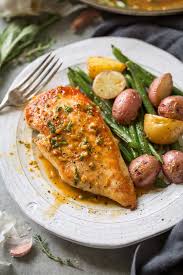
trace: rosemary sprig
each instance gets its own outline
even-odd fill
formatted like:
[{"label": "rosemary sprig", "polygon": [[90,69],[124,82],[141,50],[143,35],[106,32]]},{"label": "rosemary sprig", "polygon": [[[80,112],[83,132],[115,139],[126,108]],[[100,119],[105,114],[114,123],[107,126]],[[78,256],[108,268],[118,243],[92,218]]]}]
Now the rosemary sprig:
[{"label": "rosemary sprig", "polygon": [[58,256],[53,255],[49,247],[47,242],[45,241],[47,240],[43,240],[41,236],[37,234],[34,237],[34,239],[37,245],[43,253],[47,255],[47,257],[56,262],[60,263],[61,265],[65,265],[79,270],[83,270],[81,269],[72,262],[71,259],[62,259]]}]

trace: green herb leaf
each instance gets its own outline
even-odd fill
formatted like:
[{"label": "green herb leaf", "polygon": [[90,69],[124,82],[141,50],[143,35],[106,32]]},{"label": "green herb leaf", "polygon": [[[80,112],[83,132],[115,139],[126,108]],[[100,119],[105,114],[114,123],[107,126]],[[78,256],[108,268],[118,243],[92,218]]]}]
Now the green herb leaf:
[{"label": "green herb leaf", "polygon": [[63,145],[68,145],[68,142],[65,140],[61,140],[61,141],[57,139],[59,138],[55,137],[52,137],[54,138],[51,138],[50,142],[52,146],[52,148],[57,148]]},{"label": "green herb leaf", "polygon": [[93,106],[92,105],[88,105],[87,104],[86,109],[87,114],[92,115],[93,115]]},{"label": "green herb leaf", "polygon": [[56,109],[57,112],[60,112],[62,109],[61,105],[60,107],[59,105]]},{"label": "green herb leaf", "polygon": [[70,132],[72,128],[73,124],[72,121],[69,121],[67,125],[65,126],[65,130],[68,132]]},{"label": "green herb leaf", "polygon": [[77,185],[79,183],[80,179],[79,170],[78,172],[77,166],[75,166],[74,177],[74,185]]},{"label": "green herb leaf", "polygon": [[[17,20],[14,22],[9,24],[0,35],[0,68],[5,65],[18,58],[23,55],[26,55],[25,51],[28,49],[27,53],[27,57],[31,58],[33,56],[37,57],[39,53],[42,54],[44,50],[50,47],[50,41],[47,41],[46,44],[40,42],[38,34],[40,34],[44,28],[58,20],[59,16],[52,15],[46,18],[45,22],[38,24],[33,24],[22,22],[22,20]],[[34,48],[30,49],[29,46],[34,46]]]},{"label": "green herb leaf", "polygon": [[44,240],[43,240],[41,236],[36,234],[34,237],[34,239],[37,245],[43,253],[47,255],[47,257],[56,262],[61,263],[59,264],[64,265],[77,269],[81,270],[83,269],[81,269],[74,264],[71,260],[72,259],[62,259],[61,257],[53,255],[53,254],[49,248],[48,243]]},{"label": "green herb leaf", "polygon": [[99,136],[96,138],[96,143],[97,145],[101,145],[105,142],[104,141],[103,137]]},{"label": "green herb leaf", "polygon": [[65,104],[64,109],[66,113],[71,113],[73,110],[74,109],[70,106],[66,106]]},{"label": "green herb leaf", "polygon": [[51,132],[51,133],[55,133],[56,129],[54,125],[51,121],[48,121],[47,125],[49,128]]}]

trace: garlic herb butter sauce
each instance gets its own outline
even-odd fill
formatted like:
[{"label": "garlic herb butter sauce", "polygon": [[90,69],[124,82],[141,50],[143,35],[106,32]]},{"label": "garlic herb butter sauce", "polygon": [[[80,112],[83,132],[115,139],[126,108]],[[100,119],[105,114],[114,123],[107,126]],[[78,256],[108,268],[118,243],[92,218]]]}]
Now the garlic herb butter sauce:
[{"label": "garlic herb butter sauce", "polygon": [[43,157],[39,157],[43,165],[43,169],[45,170],[46,174],[53,185],[55,185],[59,191],[52,194],[55,196],[56,205],[60,204],[67,203],[68,199],[70,198],[76,201],[89,204],[96,205],[116,205],[118,204],[109,199],[104,197],[92,194],[71,186],[63,182],[60,177],[57,171],[48,160],[47,160]]}]

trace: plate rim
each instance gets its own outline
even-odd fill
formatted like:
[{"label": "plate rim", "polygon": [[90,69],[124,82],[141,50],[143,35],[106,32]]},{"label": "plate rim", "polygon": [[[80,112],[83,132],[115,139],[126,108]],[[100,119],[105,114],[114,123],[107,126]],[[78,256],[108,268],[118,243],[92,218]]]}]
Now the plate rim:
[{"label": "plate rim", "polygon": [[[134,241],[126,243],[127,244],[121,243],[118,244],[120,245],[108,244],[109,245],[103,244],[97,245],[97,243],[87,242],[82,242],[80,238],[80,240],[78,240],[71,238],[58,234],[52,230],[48,228],[43,224],[39,222],[34,220],[28,212],[22,209],[21,205],[14,196],[12,192],[10,192],[9,187],[8,189],[6,183],[5,185],[9,192],[15,201],[17,202],[21,209],[30,219],[39,224],[51,233],[57,235],[57,236],[67,240],[75,243],[84,245],[84,246],[100,248],[111,249],[128,246],[139,242],[149,238],[160,234],[170,229],[170,228],[176,224],[174,224],[167,228],[149,236],[149,235]],[[93,42],[94,39],[97,40],[102,40],[104,39],[109,40],[112,38],[123,40],[125,39],[133,41],[137,41],[140,43],[147,44],[155,48],[174,59],[179,62],[182,67],[182,63],[176,58],[170,54],[156,47],[137,39],[129,38],[106,37],[96,37],[98,38],[91,38],[78,42],[73,43],[57,49],[54,51],[59,51],[63,49],[65,47],[72,46],[70,45],[74,46],[77,44],[89,42]],[[19,77],[25,73],[28,68],[32,66],[33,63],[39,59],[39,58],[33,62],[29,64],[26,68],[19,73],[17,77]],[[11,89],[11,88],[15,83],[17,78],[15,78],[9,90]],[[1,172],[3,180],[5,181],[5,179],[3,175]],[[6,94],[4,98],[8,95]]]}]

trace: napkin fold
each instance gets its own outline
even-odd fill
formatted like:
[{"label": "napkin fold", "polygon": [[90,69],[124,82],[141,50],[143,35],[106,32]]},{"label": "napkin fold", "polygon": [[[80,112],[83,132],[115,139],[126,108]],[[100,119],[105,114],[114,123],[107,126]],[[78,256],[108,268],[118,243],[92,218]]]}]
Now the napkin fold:
[{"label": "napkin fold", "polygon": [[166,17],[142,17],[120,16],[113,16],[110,20],[108,14],[103,23],[99,25],[95,32],[93,36],[97,37],[98,36],[114,36],[129,37],[139,39],[147,42],[163,49],[174,55],[174,56],[183,61],[183,15],[170,16]]},{"label": "napkin fold", "polygon": [[[93,36],[95,37],[102,36],[116,36],[136,38],[147,42],[167,51],[182,61],[183,61],[183,15],[179,15],[163,17],[142,17],[120,16],[112,16],[106,15],[104,22],[98,26]],[[131,275],[183,275],[183,221],[181,221],[169,232],[145,241],[138,245],[134,255],[131,271]]]}]

